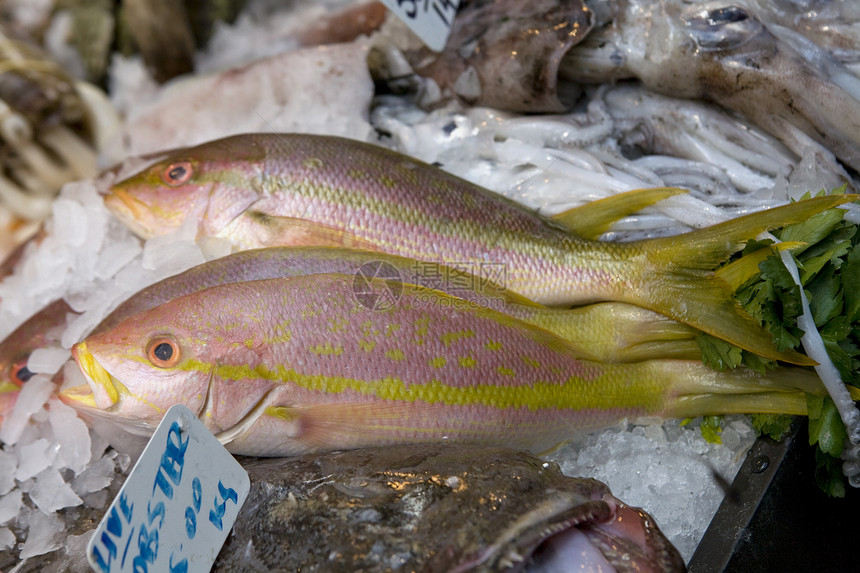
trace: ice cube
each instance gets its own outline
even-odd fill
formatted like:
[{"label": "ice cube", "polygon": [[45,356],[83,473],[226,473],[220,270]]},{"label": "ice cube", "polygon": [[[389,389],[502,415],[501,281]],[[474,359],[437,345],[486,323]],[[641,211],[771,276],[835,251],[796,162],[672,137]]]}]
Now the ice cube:
[{"label": "ice cube", "polygon": [[100,460],[105,453],[110,444],[108,442],[106,438],[95,432],[90,432],[91,444],[91,460]]},{"label": "ice cube", "polygon": [[64,348],[70,348],[75,344],[82,341],[94,328],[102,319],[102,312],[98,311],[88,311],[81,314],[70,320],[67,328],[62,335],[60,342]]},{"label": "ice cube", "polygon": [[14,475],[17,468],[17,456],[11,453],[0,450],[0,495],[4,495],[11,491],[15,485]]},{"label": "ice cube", "polygon": [[81,498],[76,495],[69,484],[64,481],[58,470],[54,468],[48,468],[36,476],[36,484],[29,493],[30,498],[39,509],[46,514],[50,514],[61,508],[76,506],[82,504]]},{"label": "ice cube", "polygon": [[200,249],[194,241],[185,239],[176,240],[172,234],[156,237],[147,241],[144,248],[142,265],[147,269],[156,270],[160,278],[173,275],[205,262],[205,258]]},{"label": "ice cube", "polygon": [[19,481],[24,481],[38,474],[50,466],[56,455],[56,449],[52,448],[52,443],[43,437],[19,448],[21,459],[20,464],[15,474],[15,478]]},{"label": "ice cube", "polygon": [[39,511],[30,511],[28,516],[29,518],[29,528],[27,538],[22,546],[19,558],[23,560],[55,550],[61,546],[61,542],[58,534],[64,530],[64,526],[61,520],[55,515],[47,515]]},{"label": "ice cube", "polygon": [[21,490],[14,490],[0,498],[0,524],[6,524],[17,516],[23,504],[23,498]]},{"label": "ice cube", "polygon": [[15,536],[11,530],[7,527],[0,527],[0,550],[7,549],[12,547],[16,540]]},{"label": "ice cube", "polygon": [[49,404],[49,419],[54,436],[59,449],[55,465],[59,468],[68,467],[77,475],[81,473],[90,461],[91,451],[91,442],[89,430],[73,409],[56,399],[50,399]]},{"label": "ice cube", "polygon": [[73,200],[64,198],[59,198],[53,202],[53,216],[52,220],[53,236],[60,244],[64,244],[74,247],[81,247],[86,240],[88,223],[86,209],[79,203]]},{"label": "ice cube", "polygon": [[93,430],[107,440],[116,451],[126,454],[131,458],[132,462],[136,462],[148,442],[148,438],[141,436],[131,434],[120,427],[111,422],[106,420],[92,419],[90,423]]},{"label": "ice cube", "polygon": [[105,508],[109,500],[109,492],[106,488],[101,490],[87,494],[82,497],[85,506],[96,509],[101,509]]},{"label": "ice cube", "polygon": [[86,385],[87,381],[76,362],[72,360],[67,362],[63,367],[62,382],[60,390],[64,390],[76,386]]},{"label": "ice cube", "polygon": [[115,473],[116,465],[112,456],[105,456],[92,464],[72,481],[71,486],[73,491],[77,494],[82,496],[88,493],[98,491],[107,487],[112,483]]},{"label": "ice cube", "polygon": [[64,570],[71,573],[80,572],[89,573],[91,570],[87,557],[87,547],[90,540],[95,533],[94,529],[79,535],[69,535],[67,539],[64,543],[64,551],[68,559],[65,565]]},{"label": "ice cube", "polygon": [[644,432],[645,436],[654,441],[660,443],[665,443],[667,440],[666,434],[661,425],[657,424],[650,424],[644,427]]},{"label": "ice cube", "polygon": [[33,351],[30,356],[27,363],[27,367],[31,372],[52,375],[57,372],[70,357],[70,353],[67,348],[49,347],[47,348],[40,348]]},{"label": "ice cube", "polygon": [[41,409],[54,390],[55,386],[47,377],[36,375],[24,384],[11,414],[3,420],[3,424],[0,428],[0,440],[8,445],[14,445],[20,437],[30,417]]},{"label": "ice cube", "polygon": [[114,276],[124,267],[131,262],[142,253],[142,248],[139,241],[135,239],[129,238],[129,240],[122,241],[118,241],[108,244],[101,254],[100,260],[95,269],[96,274],[99,278],[108,279]]}]

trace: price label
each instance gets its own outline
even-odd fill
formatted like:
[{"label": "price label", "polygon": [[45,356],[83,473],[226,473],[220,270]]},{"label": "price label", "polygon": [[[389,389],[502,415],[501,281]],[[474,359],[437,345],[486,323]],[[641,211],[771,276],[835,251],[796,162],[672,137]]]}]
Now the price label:
[{"label": "price label", "polygon": [[250,482],[246,471],[195,416],[182,404],[170,408],[150,440],[134,468],[93,535],[86,551],[91,568],[100,573],[134,572],[138,573],[159,572],[182,573],[209,571],[229,532],[250,490]]},{"label": "price label", "polygon": [[384,4],[400,18],[432,50],[440,52],[444,49],[458,8],[459,0],[382,0]]}]

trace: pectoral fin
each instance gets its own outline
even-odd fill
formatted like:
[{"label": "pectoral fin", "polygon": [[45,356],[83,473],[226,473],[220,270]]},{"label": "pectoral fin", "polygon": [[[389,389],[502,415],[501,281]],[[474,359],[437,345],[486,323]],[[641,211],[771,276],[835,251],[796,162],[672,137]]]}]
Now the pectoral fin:
[{"label": "pectoral fin", "polygon": [[660,187],[634,190],[614,195],[582,205],[552,216],[552,219],[580,237],[595,240],[608,230],[613,223],[644,208],[670,197],[689,192],[685,189],[670,187]]},{"label": "pectoral fin", "polygon": [[283,246],[344,247],[375,251],[379,250],[377,246],[346,231],[304,219],[270,215],[256,210],[248,210],[234,220],[220,232],[219,236],[229,239],[244,249]]}]

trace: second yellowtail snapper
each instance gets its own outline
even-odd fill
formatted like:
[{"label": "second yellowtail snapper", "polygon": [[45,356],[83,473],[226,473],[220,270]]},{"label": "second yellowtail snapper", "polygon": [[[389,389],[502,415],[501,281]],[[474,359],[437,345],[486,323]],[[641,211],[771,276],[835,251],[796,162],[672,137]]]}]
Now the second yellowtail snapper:
[{"label": "second yellowtail snapper", "polygon": [[844,195],[812,199],[744,216],[715,226],[672,237],[625,243],[607,243],[592,239],[614,219],[679,191],[675,190],[647,190],[575,210],[551,220],[516,203],[420,161],[374,145],[335,137],[289,134],[245,134],[173,152],[144,171],[112,187],[105,204],[143,238],[175,230],[188,216],[199,218],[199,235],[229,238],[239,248],[279,245],[347,246],[452,265],[494,281],[543,305],[571,305],[602,301],[626,302],[651,309],[763,356],[801,364],[814,363],[798,352],[777,350],[770,335],[749,316],[733,298],[734,288],[713,270],[761,232],[797,222],[857,197]]},{"label": "second yellowtail snapper", "polygon": [[[690,417],[702,414],[753,412],[805,414],[805,392],[825,393],[816,375],[805,368],[779,368],[762,375],[743,368],[719,373],[694,360],[651,360],[622,364],[607,364],[582,360],[565,340],[543,329],[489,308],[459,308],[441,291],[405,284],[389,306],[370,309],[356,294],[353,275],[321,274],[299,277],[242,282],[213,287],[187,295],[131,317],[73,347],[73,354],[89,384],[62,391],[61,399],[91,415],[104,417],[142,434],[150,434],[171,404],[183,403],[196,413],[234,454],[276,455],[409,442],[446,442],[492,444],[543,451],[575,435],[639,416]],[[383,294],[392,288],[391,282],[370,278],[370,287]]]}]

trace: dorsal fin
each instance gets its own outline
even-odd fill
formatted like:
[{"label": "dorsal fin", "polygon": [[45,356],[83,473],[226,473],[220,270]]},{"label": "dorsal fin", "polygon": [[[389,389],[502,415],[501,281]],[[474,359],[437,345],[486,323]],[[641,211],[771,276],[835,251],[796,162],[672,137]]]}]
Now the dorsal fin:
[{"label": "dorsal fin", "polygon": [[689,192],[683,189],[672,187],[659,187],[655,188],[638,189],[614,195],[585,204],[565,211],[552,216],[552,220],[579,236],[585,238],[595,240],[608,230],[613,223],[644,208],[670,197]]}]

